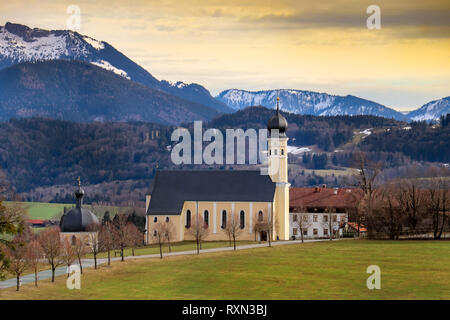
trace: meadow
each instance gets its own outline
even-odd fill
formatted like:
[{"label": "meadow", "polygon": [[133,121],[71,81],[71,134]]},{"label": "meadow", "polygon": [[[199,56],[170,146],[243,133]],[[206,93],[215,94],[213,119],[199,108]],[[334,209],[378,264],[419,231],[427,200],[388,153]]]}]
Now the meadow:
[{"label": "meadow", "polygon": [[[28,284],[23,286],[18,293],[12,288],[0,290],[0,299],[235,299],[450,299],[450,241],[388,241],[344,240],[290,245],[196,255],[169,257],[162,259],[141,259],[122,262],[113,262],[111,266],[102,265],[99,270],[86,269],[82,277],[81,290],[67,290],[65,277],[58,277],[54,284],[47,280],[40,281],[38,289]],[[365,271],[369,265],[378,265],[381,270],[381,290],[369,290],[366,286],[366,281],[369,276]]]}]

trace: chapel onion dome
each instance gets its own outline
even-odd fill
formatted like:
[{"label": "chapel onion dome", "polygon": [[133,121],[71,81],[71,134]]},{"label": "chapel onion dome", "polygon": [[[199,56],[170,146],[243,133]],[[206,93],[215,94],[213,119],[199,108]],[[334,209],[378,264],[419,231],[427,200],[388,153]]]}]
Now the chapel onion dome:
[{"label": "chapel onion dome", "polygon": [[99,221],[97,217],[89,210],[82,207],[83,198],[85,194],[84,190],[82,189],[79,180],[79,185],[78,189],[74,192],[76,197],[76,207],[71,209],[62,216],[60,222],[60,226],[61,232],[84,232],[89,231],[89,227],[95,225],[99,225]]},{"label": "chapel onion dome", "polygon": [[279,97],[277,97],[277,110],[275,115],[271,117],[268,123],[267,127],[269,131],[269,136],[272,130],[278,129],[280,138],[281,137],[285,137],[286,136],[285,132],[287,131],[288,125],[286,118],[282,115],[281,115],[279,107]]}]

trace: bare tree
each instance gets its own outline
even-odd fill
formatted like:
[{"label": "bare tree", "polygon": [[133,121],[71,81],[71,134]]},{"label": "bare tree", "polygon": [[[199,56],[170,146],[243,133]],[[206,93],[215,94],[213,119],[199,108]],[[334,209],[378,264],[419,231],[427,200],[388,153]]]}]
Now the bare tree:
[{"label": "bare tree", "polygon": [[328,236],[330,241],[332,240],[334,231],[336,231],[336,226],[337,228],[339,224],[338,224],[336,211],[335,209],[331,207],[327,207],[323,216],[323,220],[322,223],[324,227],[327,227],[328,231]]},{"label": "bare tree", "polygon": [[89,247],[94,257],[94,268],[97,269],[97,256],[100,250],[99,237],[99,230],[100,226],[96,224],[92,224],[87,227],[88,237]]},{"label": "bare tree", "polygon": [[69,271],[70,267],[76,259],[76,253],[74,247],[71,243],[68,238],[64,238],[62,242],[62,244],[61,257],[63,261],[67,266],[67,277],[69,277]]},{"label": "bare tree", "polygon": [[166,240],[168,245],[169,253],[171,252],[171,244],[175,235],[175,227],[172,221],[168,220],[169,221],[166,221],[167,226],[166,235]]},{"label": "bare tree", "polygon": [[197,254],[199,254],[201,244],[203,240],[207,237],[209,233],[209,229],[207,225],[205,223],[203,219],[199,214],[195,219],[194,223],[192,224],[188,230],[188,233],[192,236],[193,236],[196,242],[197,250]]},{"label": "bare tree", "polygon": [[243,226],[241,226],[238,214],[237,215],[236,213],[231,215],[231,221],[225,226],[224,231],[231,240],[232,238],[234,250],[236,250],[236,240],[241,234],[243,230]]},{"label": "bare tree", "polygon": [[27,247],[26,258],[29,266],[33,269],[35,276],[35,286],[38,286],[38,270],[40,262],[40,261],[43,257],[43,251],[40,244],[38,240],[32,240]]},{"label": "bare tree", "polygon": [[127,230],[126,226],[128,222],[128,216],[124,214],[116,214],[113,220],[114,230],[113,237],[115,245],[115,247],[119,249],[121,253],[121,261],[124,261],[124,251],[128,244],[128,241]]},{"label": "bare tree", "polygon": [[133,223],[129,222],[125,227],[126,228],[127,242],[127,246],[131,248],[132,250],[132,256],[136,255],[135,254],[135,248],[141,245],[142,245],[143,239],[143,235],[140,231]]},{"label": "bare tree", "polygon": [[433,178],[431,186],[428,190],[427,213],[431,215],[433,235],[434,239],[440,239],[443,233],[447,218],[449,219],[448,215],[448,211],[450,206],[450,191],[447,184],[445,180],[441,178]]},{"label": "bare tree", "polygon": [[304,242],[304,231],[309,229],[308,228],[312,226],[309,215],[306,211],[305,213],[306,210],[302,208],[297,209],[298,213],[294,211],[294,215],[297,215],[297,225],[299,229],[302,243]]},{"label": "bare tree", "polygon": [[407,217],[408,225],[410,229],[414,232],[416,228],[424,214],[425,204],[425,199],[423,195],[419,188],[419,181],[416,179],[399,179],[394,185],[392,191],[392,195],[399,203],[399,207],[404,213]]},{"label": "bare tree", "polygon": [[114,249],[114,227],[111,222],[107,221],[103,223],[100,229],[99,234],[99,239],[100,250],[102,251],[106,251],[108,256],[108,265],[110,265],[111,258],[110,253],[110,251]]},{"label": "bare tree", "polygon": [[159,221],[152,225],[151,230],[150,230],[157,242],[159,246],[160,252],[160,257],[162,260],[163,256],[162,251],[162,247],[166,239],[166,235],[168,231],[168,227],[167,223],[163,221]]},{"label": "bare tree", "polygon": [[51,267],[52,273],[52,282],[54,282],[55,274],[55,268],[63,263],[61,259],[61,248],[62,248],[60,235],[60,231],[59,227],[52,227],[40,233],[39,238],[39,242],[43,250],[46,259],[47,259],[48,263]]},{"label": "bare tree", "polygon": [[[358,168],[358,173],[355,177],[357,181],[357,185],[359,189],[363,192],[363,198],[361,201],[360,212],[363,216],[367,215],[372,216],[372,211],[374,198],[377,185],[377,178],[381,171],[383,166],[381,162],[376,163],[369,160],[366,154],[362,152],[358,152],[353,154],[353,164]],[[370,225],[368,225],[369,230],[370,229]],[[358,227],[359,229],[359,222]]]},{"label": "bare tree", "polygon": [[88,253],[89,249],[88,245],[83,238],[79,237],[81,238],[77,238],[73,247],[73,249],[74,251],[80,267],[80,270],[81,274],[83,273],[82,260],[81,260],[84,255]]},{"label": "bare tree", "polygon": [[16,276],[16,290],[19,291],[20,285],[20,278],[23,272],[27,269],[28,265],[27,254],[27,245],[29,238],[23,233],[21,233],[16,235],[12,241],[10,246],[6,250],[6,255],[9,262],[8,266],[8,270]]}]

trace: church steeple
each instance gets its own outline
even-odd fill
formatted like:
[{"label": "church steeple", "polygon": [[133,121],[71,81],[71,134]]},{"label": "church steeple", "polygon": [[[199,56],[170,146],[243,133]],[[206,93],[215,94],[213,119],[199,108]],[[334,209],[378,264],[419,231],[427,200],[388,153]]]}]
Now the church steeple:
[{"label": "church steeple", "polygon": [[78,184],[78,188],[75,192],[76,200],[76,208],[81,208],[83,200],[83,198],[85,194],[84,190],[81,187],[81,181],[80,177],[77,178]]},{"label": "church steeple", "polygon": [[278,130],[280,138],[281,137],[286,137],[285,133],[287,129],[288,125],[287,121],[283,115],[281,115],[279,104],[280,99],[281,98],[277,97],[277,105],[276,114],[270,118],[268,122],[268,126],[267,127],[269,131],[269,135],[271,134],[271,130]]}]

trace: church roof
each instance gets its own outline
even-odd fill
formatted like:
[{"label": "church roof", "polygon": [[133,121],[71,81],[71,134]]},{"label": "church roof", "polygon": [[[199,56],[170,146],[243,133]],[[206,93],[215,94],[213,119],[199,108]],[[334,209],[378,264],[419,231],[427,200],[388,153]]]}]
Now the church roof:
[{"label": "church roof", "polygon": [[163,170],[157,171],[149,192],[151,199],[147,214],[150,215],[175,215],[180,214],[185,201],[232,201],[273,202],[275,190],[275,184],[268,175],[261,175],[260,171],[226,170]]},{"label": "church roof", "polygon": [[99,223],[98,218],[89,210],[85,208],[78,208],[76,207],[71,209],[62,216],[60,223],[60,227],[62,232],[84,232],[89,231],[88,227],[92,225],[98,225]]}]

